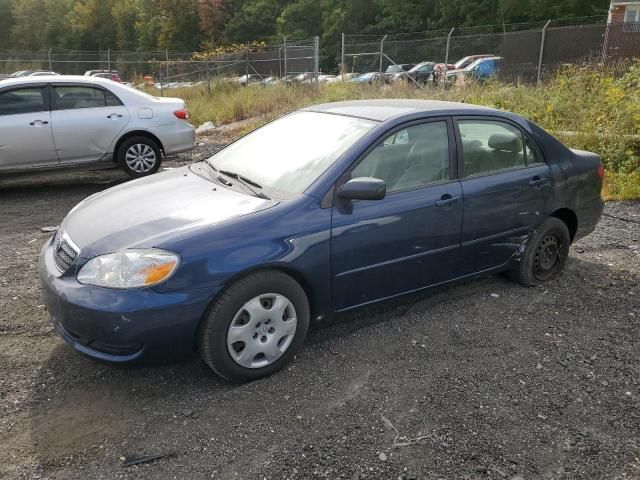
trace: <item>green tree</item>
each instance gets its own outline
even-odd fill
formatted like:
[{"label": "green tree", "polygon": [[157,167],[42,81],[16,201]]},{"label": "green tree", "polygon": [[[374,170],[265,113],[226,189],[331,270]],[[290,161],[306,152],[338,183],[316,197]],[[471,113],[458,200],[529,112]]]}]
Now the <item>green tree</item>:
[{"label": "green tree", "polygon": [[323,11],[322,4],[316,0],[298,0],[287,5],[277,19],[277,25],[278,33],[297,38],[304,38],[314,36],[319,34],[318,29],[322,22]]},{"label": "green tree", "polygon": [[263,40],[273,38],[276,34],[276,22],[282,10],[281,2],[277,0],[247,0],[229,21],[226,26],[224,36],[224,40],[229,43],[238,43],[255,40]]}]

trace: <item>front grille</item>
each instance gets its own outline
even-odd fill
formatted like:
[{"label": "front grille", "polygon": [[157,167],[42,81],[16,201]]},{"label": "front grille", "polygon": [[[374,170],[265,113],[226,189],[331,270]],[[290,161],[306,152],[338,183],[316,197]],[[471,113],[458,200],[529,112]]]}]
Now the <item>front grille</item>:
[{"label": "front grille", "polygon": [[63,233],[62,229],[58,229],[54,238],[54,261],[62,273],[65,273],[71,266],[77,257],[79,252],[76,249],[71,243],[69,239]]}]

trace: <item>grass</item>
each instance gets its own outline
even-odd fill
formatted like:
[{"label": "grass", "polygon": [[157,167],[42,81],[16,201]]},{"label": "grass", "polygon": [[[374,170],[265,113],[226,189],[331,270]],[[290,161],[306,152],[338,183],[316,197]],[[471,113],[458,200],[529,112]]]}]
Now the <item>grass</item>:
[{"label": "grass", "polygon": [[640,199],[640,63],[631,66],[623,77],[615,77],[592,68],[569,67],[561,71],[539,88],[528,85],[507,85],[498,82],[450,89],[432,88],[417,89],[410,85],[376,86],[342,83],[315,85],[273,85],[266,88],[256,87],[247,88],[227,83],[213,84],[210,91],[206,87],[172,90],[170,94],[185,99],[189,108],[193,124],[198,125],[206,121],[212,121],[217,125],[229,124],[241,120],[252,119],[243,129],[251,129],[284,113],[312,104],[344,100],[379,98],[409,98],[446,100],[485,105],[521,114],[553,133],[569,147],[593,151],[602,156],[607,175],[603,196],[607,199],[616,200]]}]

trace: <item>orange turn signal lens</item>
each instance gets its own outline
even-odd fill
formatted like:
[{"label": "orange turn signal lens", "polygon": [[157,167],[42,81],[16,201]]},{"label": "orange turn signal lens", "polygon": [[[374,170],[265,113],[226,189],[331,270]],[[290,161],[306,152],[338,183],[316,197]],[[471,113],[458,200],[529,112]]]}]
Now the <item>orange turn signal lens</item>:
[{"label": "orange turn signal lens", "polygon": [[154,284],[160,282],[172,273],[176,265],[176,262],[168,262],[159,265],[155,265],[147,268],[142,272],[145,276],[145,280],[144,281],[146,285]]}]

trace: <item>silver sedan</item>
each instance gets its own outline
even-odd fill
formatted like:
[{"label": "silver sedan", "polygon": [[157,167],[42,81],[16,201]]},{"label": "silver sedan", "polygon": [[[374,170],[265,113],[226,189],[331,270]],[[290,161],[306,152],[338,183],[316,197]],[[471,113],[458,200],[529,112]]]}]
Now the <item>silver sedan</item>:
[{"label": "silver sedan", "polygon": [[194,146],[195,130],[188,120],[188,113],[183,100],[175,98],[159,98],[109,80],[94,77],[76,76],[44,76],[8,79],[0,82],[0,173],[76,167],[107,168],[118,166],[132,177],[140,177],[157,172],[163,155],[169,155],[191,150]]}]

